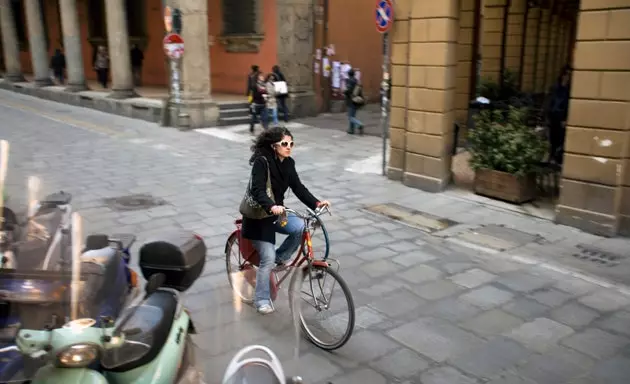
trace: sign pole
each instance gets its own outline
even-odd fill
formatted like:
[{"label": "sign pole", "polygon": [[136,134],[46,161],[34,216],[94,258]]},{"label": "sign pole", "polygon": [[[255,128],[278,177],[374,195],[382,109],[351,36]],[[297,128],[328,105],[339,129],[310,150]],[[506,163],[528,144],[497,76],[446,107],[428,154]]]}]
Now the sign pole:
[{"label": "sign pole", "polygon": [[390,85],[389,62],[389,34],[393,24],[394,18],[394,11],[393,0],[376,0],[375,15],[376,27],[377,31],[383,35],[383,77],[381,85],[381,118],[382,140],[382,172],[383,176],[387,176],[387,149],[389,110],[389,91]]},{"label": "sign pole", "polygon": [[381,88],[382,90],[381,117],[382,139],[382,175],[387,176],[387,157],[386,159],[387,151],[388,128],[389,114],[389,100],[388,96],[389,90],[389,32],[383,33],[383,79]]}]

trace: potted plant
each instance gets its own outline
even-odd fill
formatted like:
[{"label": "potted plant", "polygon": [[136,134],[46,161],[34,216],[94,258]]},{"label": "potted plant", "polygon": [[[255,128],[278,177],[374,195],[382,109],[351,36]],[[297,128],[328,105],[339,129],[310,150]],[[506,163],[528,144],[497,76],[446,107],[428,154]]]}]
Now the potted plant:
[{"label": "potted plant", "polygon": [[536,196],[536,175],[539,165],[547,150],[546,142],[532,129],[526,125],[524,119],[528,110],[524,108],[517,108],[509,106],[507,110],[485,110],[475,117],[475,129],[469,133],[470,164],[475,173],[474,189],[475,193],[519,204],[533,200]]}]

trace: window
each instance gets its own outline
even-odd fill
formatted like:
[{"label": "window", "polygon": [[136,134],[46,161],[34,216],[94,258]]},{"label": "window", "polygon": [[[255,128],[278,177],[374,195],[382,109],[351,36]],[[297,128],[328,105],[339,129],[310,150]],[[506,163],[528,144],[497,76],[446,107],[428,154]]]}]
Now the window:
[{"label": "window", "polygon": [[257,0],[223,0],[223,32],[224,36],[237,35],[256,34],[258,31],[257,24]]},{"label": "window", "polygon": [[222,0],[223,32],[220,41],[225,45],[227,52],[258,52],[264,36],[262,32],[262,0]]}]

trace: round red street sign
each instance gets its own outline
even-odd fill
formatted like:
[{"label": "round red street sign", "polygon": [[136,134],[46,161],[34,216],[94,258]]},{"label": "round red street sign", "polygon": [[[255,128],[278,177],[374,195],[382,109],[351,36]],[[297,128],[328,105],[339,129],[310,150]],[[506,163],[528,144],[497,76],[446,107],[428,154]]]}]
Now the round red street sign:
[{"label": "round red street sign", "polygon": [[184,52],[184,39],[178,34],[172,33],[164,36],[163,43],[164,51],[167,56],[172,59],[180,59]]},{"label": "round red street sign", "polygon": [[376,0],[375,15],[376,28],[379,33],[384,33],[389,32],[393,24],[394,18],[394,9],[392,0]]}]

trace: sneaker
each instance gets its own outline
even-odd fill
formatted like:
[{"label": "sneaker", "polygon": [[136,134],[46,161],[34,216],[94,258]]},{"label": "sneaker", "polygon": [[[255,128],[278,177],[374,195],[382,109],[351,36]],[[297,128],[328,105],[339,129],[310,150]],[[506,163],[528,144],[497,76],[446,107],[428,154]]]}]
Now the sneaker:
[{"label": "sneaker", "polygon": [[273,306],[272,306],[269,304],[264,304],[257,308],[257,312],[264,315],[270,314],[275,311],[274,310]]}]

